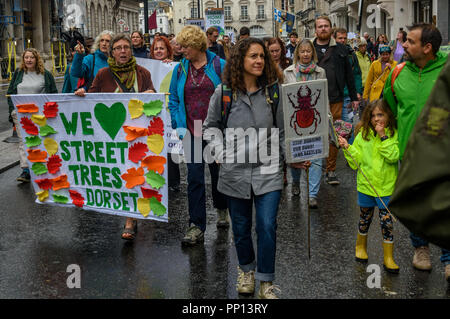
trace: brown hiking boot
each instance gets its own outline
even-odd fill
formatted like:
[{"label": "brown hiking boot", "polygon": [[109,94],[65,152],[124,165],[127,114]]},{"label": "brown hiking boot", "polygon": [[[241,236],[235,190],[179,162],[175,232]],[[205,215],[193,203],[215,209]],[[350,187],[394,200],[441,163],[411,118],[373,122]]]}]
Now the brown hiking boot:
[{"label": "brown hiking boot", "polygon": [[424,271],[430,271],[432,268],[430,256],[429,247],[427,246],[423,246],[415,249],[415,251],[413,259],[413,265],[416,269]]}]

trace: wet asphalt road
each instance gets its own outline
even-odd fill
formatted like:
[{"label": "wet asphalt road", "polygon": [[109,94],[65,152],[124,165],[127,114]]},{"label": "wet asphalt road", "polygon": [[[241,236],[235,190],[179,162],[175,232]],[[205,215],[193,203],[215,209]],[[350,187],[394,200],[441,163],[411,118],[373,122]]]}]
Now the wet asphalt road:
[{"label": "wet asphalt road", "polygon": [[[258,293],[245,298],[236,293],[237,259],[230,230],[217,230],[215,225],[216,217],[208,194],[208,224],[204,244],[193,248],[182,248],[180,243],[187,226],[186,169],[182,170],[182,192],[170,198],[169,223],[151,221],[139,222],[139,233],[134,243],[130,244],[119,238],[125,218],[74,209],[63,209],[34,203],[34,195],[30,184],[18,184],[15,180],[21,170],[16,167],[0,174],[0,294],[0,298],[171,298],[193,299],[256,298]],[[387,274],[382,268],[383,260],[379,219],[376,213],[369,232],[369,263],[381,266],[381,288],[368,288],[366,265],[354,261],[354,245],[356,238],[358,215],[355,186],[356,174],[346,166],[340,153],[337,172],[342,185],[335,187],[322,183],[319,199],[320,209],[311,210],[311,259],[308,261],[307,244],[306,207],[300,207],[303,200],[290,194],[290,185],[285,188],[278,217],[276,276],[275,284],[281,287],[280,297],[288,299],[307,298],[450,298],[450,291],[444,279],[444,269],[439,260],[440,249],[431,245],[433,269],[430,273],[414,270],[411,265],[413,251],[406,228],[398,222],[394,224],[395,248],[395,260],[401,269],[398,275]],[[69,275],[66,270],[71,263],[81,267],[81,288],[68,289],[66,282]]]}]

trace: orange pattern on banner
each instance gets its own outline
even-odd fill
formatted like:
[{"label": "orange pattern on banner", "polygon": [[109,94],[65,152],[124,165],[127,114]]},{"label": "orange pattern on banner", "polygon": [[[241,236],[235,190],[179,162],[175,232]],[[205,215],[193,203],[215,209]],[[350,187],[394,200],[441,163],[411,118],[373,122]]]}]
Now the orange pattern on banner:
[{"label": "orange pattern on banner", "polygon": [[34,104],[19,104],[21,105],[17,105],[18,113],[34,113],[39,111],[39,107]]},{"label": "orange pattern on banner", "polygon": [[42,151],[38,149],[28,149],[27,151],[29,155],[28,156],[28,160],[31,162],[39,162],[46,163],[47,153],[46,151]]},{"label": "orange pattern on banner", "polygon": [[126,138],[127,141],[132,141],[137,138],[140,137],[145,136],[148,134],[148,130],[146,128],[127,126],[123,126],[124,131],[127,135]]},{"label": "orange pattern on banner", "polygon": [[56,190],[54,191],[64,188],[69,188],[70,186],[69,182],[67,180],[67,175],[62,175],[53,179],[52,180],[53,186],[53,190]]},{"label": "orange pattern on banner", "polygon": [[142,160],[141,165],[147,167],[148,170],[153,170],[151,171],[157,172],[162,175],[164,171],[164,164],[166,164],[166,158],[161,156],[147,156]]},{"label": "orange pattern on banner", "polygon": [[145,180],[144,174],[144,170],[141,166],[137,169],[135,168],[131,168],[126,171],[128,172],[121,175],[122,179],[126,181],[126,186],[129,190],[130,189],[138,185],[144,184]]}]

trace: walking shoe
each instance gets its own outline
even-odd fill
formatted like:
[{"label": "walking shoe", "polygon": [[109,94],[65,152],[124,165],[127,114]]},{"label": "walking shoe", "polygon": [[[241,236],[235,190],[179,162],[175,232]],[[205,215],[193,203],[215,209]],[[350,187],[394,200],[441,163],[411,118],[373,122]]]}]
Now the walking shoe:
[{"label": "walking shoe", "polygon": [[430,256],[429,247],[427,246],[423,246],[415,249],[415,251],[413,259],[413,265],[415,269],[426,271],[430,271],[432,268]]},{"label": "walking shoe", "polygon": [[248,272],[245,272],[238,266],[237,290],[239,294],[254,294],[255,284],[254,271],[252,270]]},{"label": "walking shoe", "polygon": [[203,242],[204,238],[204,232],[202,232],[198,226],[192,225],[187,231],[185,236],[182,240],[182,243],[190,246]]},{"label": "walking shoe", "polygon": [[217,221],[216,226],[220,228],[221,227],[229,227],[229,223],[228,210],[226,209],[216,209],[218,218],[217,217]]},{"label": "walking shoe", "polygon": [[330,171],[326,173],[326,182],[331,185],[339,185],[340,183],[336,176],[335,172],[334,171]]},{"label": "walking shoe", "polygon": [[21,174],[16,180],[22,182],[30,182],[31,177],[30,176],[29,170],[25,169],[24,169]]},{"label": "walking shoe", "polygon": [[445,267],[445,277],[446,281],[450,284],[450,264],[447,264]]},{"label": "walking shoe", "polygon": [[313,209],[317,209],[318,207],[318,202],[316,198],[313,197],[309,199],[309,207]]},{"label": "walking shoe", "polygon": [[277,286],[272,284],[272,282],[265,281],[261,281],[260,283],[260,287],[258,297],[261,299],[279,299],[277,295],[276,295],[274,291],[281,292],[280,288]]},{"label": "walking shoe", "polygon": [[292,194],[292,195],[297,196],[300,194],[299,182],[293,182],[292,185],[292,190],[291,188]]}]

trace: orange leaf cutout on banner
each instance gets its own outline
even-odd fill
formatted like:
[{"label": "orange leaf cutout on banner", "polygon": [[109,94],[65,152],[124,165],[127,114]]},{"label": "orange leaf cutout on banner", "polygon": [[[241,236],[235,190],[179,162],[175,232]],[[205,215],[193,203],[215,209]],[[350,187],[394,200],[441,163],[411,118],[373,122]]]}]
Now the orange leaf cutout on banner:
[{"label": "orange leaf cutout on banner", "polygon": [[161,203],[162,195],[158,193],[159,192],[151,189],[141,187],[142,194],[144,198],[148,198],[155,197]]},{"label": "orange leaf cutout on banner", "polygon": [[148,135],[147,130],[147,129],[139,127],[125,126],[123,126],[124,132],[127,134],[126,139],[128,141],[132,141],[137,138],[140,137]]},{"label": "orange leaf cutout on banner", "polygon": [[74,205],[79,207],[83,207],[84,203],[84,198],[81,194],[74,190],[69,190],[70,196]]},{"label": "orange leaf cutout on banner", "polygon": [[41,162],[46,163],[47,153],[46,151],[42,151],[38,149],[28,149],[27,151],[29,155],[28,156],[28,160],[31,162]]},{"label": "orange leaf cutout on banner", "polygon": [[25,130],[27,134],[32,135],[38,135],[39,131],[37,126],[28,118],[27,117],[23,117],[20,121],[24,130]]},{"label": "orange leaf cutout on banner", "polygon": [[126,171],[128,172],[121,175],[122,179],[126,181],[126,186],[129,190],[130,189],[138,185],[144,184],[145,180],[144,174],[144,170],[141,166],[137,169],[135,168],[131,168]]},{"label": "orange leaf cutout on banner", "polygon": [[43,112],[45,116],[45,117],[50,118],[56,117],[58,112],[58,104],[55,102],[46,102],[44,106],[44,110]]},{"label": "orange leaf cutout on banner", "polygon": [[32,103],[33,104],[25,104],[17,105],[18,113],[34,113],[39,111],[39,109],[36,105]]},{"label": "orange leaf cutout on banner", "polygon": [[47,178],[43,179],[36,179],[35,182],[39,187],[41,189],[45,190],[49,190],[53,185],[51,180]]},{"label": "orange leaf cutout on banner", "polygon": [[157,134],[161,135],[162,137],[164,134],[164,123],[160,117],[157,117],[150,121],[150,124],[148,128],[148,135]]},{"label": "orange leaf cutout on banner", "polygon": [[60,167],[62,166],[61,161],[62,163],[61,157],[60,159],[59,155],[54,155],[50,157],[47,163],[47,168],[49,173],[54,174],[58,172]]},{"label": "orange leaf cutout on banner", "polygon": [[142,160],[141,165],[147,167],[148,170],[153,170],[151,171],[157,172],[162,175],[164,171],[164,165],[166,162],[166,158],[161,156],[147,156]]},{"label": "orange leaf cutout on banner", "polygon": [[53,184],[53,190],[56,190],[54,191],[64,188],[69,188],[70,186],[69,182],[67,180],[67,175],[61,175],[51,180]]},{"label": "orange leaf cutout on banner", "polygon": [[138,142],[134,144],[129,148],[128,159],[134,162],[134,163],[138,163],[146,154],[149,150],[148,151],[148,147],[146,144]]}]

